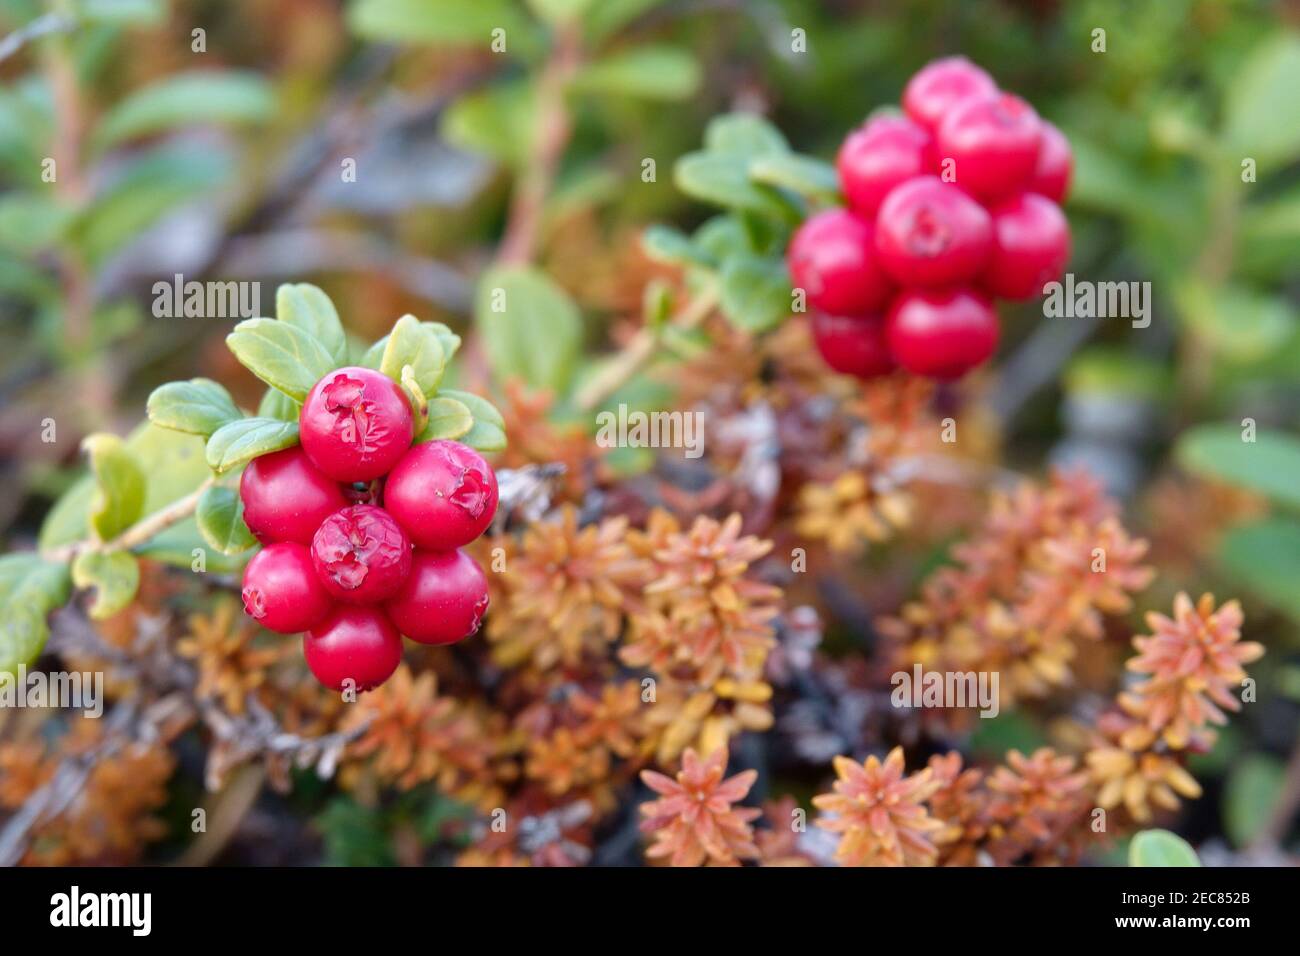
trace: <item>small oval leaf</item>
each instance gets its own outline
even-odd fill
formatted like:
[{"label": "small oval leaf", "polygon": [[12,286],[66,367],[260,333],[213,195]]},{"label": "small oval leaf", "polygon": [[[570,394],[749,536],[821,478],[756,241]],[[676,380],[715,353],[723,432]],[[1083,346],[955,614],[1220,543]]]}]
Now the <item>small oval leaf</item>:
[{"label": "small oval leaf", "polygon": [[82,443],[82,448],[89,456],[94,485],[88,513],[91,529],[100,541],[110,540],[135,523],[141,516],[145,499],[146,483],[144,474],[120,437],[105,433],[89,435]]},{"label": "small oval leaf", "polygon": [[207,445],[206,460],[210,468],[221,473],[244,464],[261,455],[296,445],[299,440],[299,428],[297,423],[259,417],[242,419],[224,426],[212,435]]},{"label": "small oval leaf", "polygon": [[222,486],[210,486],[200,497],[196,511],[196,519],[199,531],[206,542],[216,550],[226,555],[237,554],[254,546],[257,542],[243,519],[243,505],[240,495],[235,489]]},{"label": "small oval leaf", "polygon": [[299,402],[303,401],[313,385],[336,366],[329,352],[312,334],[297,326],[265,318],[256,318],[240,322],[227,337],[227,345],[240,362],[261,380]]},{"label": "small oval leaf", "polygon": [[113,616],[131,604],[139,587],[140,573],[137,558],[128,552],[118,551],[110,553],[92,552],[81,552],[71,565],[72,581],[78,589],[94,588],[95,596],[89,610],[90,617],[98,620]]},{"label": "small oval leaf", "polygon": [[168,383],[154,390],[147,401],[147,411],[150,421],[159,426],[188,433],[209,436],[227,422],[241,418],[242,414],[225,388],[216,382],[205,378],[195,378],[188,381]]}]

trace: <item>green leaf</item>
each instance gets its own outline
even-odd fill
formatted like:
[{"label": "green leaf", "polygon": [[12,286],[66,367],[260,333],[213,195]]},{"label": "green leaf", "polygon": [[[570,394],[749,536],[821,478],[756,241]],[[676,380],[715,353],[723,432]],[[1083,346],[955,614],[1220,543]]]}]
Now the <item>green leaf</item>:
[{"label": "green leaf", "polygon": [[227,422],[241,418],[242,414],[225,388],[216,382],[205,378],[196,378],[185,382],[172,382],[155,389],[148,398],[147,409],[149,420],[158,426],[207,437]]},{"label": "green leaf", "polygon": [[95,588],[96,595],[89,609],[90,616],[98,620],[113,616],[131,604],[139,587],[140,573],[137,559],[130,553],[121,551],[106,553],[89,551],[80,553],[72,563],[71,574],[73,582],[78,589]]},{"label": "green leaf", "polygon": [[290,422],[295,422],[299,420],[301,405],[276,388],[267,388],[259,404],[257,412],[258,417],[275,419]]},{"label": "green leaf", "polygon": [[838,175],[834,167],[819,159],[794,153],[774,152],[752,160],[749,167],[749,176],[756,182],[786,189],[817,202],[832,204],[838,202],[840,196]]},{"label": "green leaf", "polygon": [[256,73],[231,71],[194,71],[173,75],[135,92],[117,104],[100,123],[96,135],[96,145],[101,149],[130,138],[197,123],[247,123],[264,121],[273,114],[274,98],[267,82]]},{"label": "green leaf", "polygon": [[591,6],[594,0],[527,0],[527,4],[539,18],[552,25],[557,25],[575,22],[581,18]]},{"label": "green leaf", "polygon": [[296,445],[299,440],[298,423],[258,417],[243,419],[229,423],[216,431],[208,441],[206,452],[207,463],[215,472],[222,473],[244,464],[261,455]]},{"label": "green leaf", "polygon": [[459,349],[462,343],[462,338],[441,322],[425,322],[421,323],[430,330],[438,340],[442,348],[444,365],[449,364]]},{"label": "green leaf", "polygon": [[46,561],[31,552],[0,556],[0,673],[16,674],[18,666],[34,664],[48,638],[46,615],[69,600],[71,589],[67,564]]},{"label": "green leaf", "polygon": [[1218,547],[1217,560],[1226,573],[1252,593],[1290,616],[1293,620],[1300,621],[1300,539],[1300,523],[1289,519],[1274,518],[1234,528],[1225,534]]},{"label": "green leaf", "polygon": [[429,416],[427,425],[417,439],[417,444],[438,439],[460,439],[470,431],[474,424],[474,418],[469,408],[463,403],[442,393],[429,402]]},{"label": "green leaf", "polygon": [[717,153],[743,156],[751,159],[761,156],[788,151],[789,147],[787,140],[775,126],[756,114],[745,112],[736,112],[719,116],[710,121],[705,133],[705,150]]},{"label": "green leaf", "polygon": [[1182,283],[1175,291],[1179,307],[1189,321],[1213,347],[1215,351],[1234,362],[1256,362],[1270,356],[1295,333],[1297,326],[1294,308],[1285,298],[1238,284],[1211,287],[1199,281],[1194,280]]},{"label": "green leaf", "polygon": [[78,19],[88,22],[119,25],[152,25],[164,20],[167,11],[163,0],[78,0],[76,7]]},{"label": "green leaf", "polygon": [[750,210],[768,216],[788,219],[794,209],[769,187],[757,185],[749,179],[746,160],[722,153],[698,152],[683,156],[674,166],[674,182],[683,193],[696,199],[726,208]]},{"label": "green leaf", "polygon": [[659,100],[681,100],[692,96],[699,87],[701,76],[699,65],[689,52],[676,47],[661,45],[637,46],[608,56],[583,67],[572,79],[570,88],[582,92],[609,94]]},{"label": "green leaf", "polygon": [[348,25],[362,38],[398,42],[480,46],[487,52],[493,39],[493,30],[503,29],[507,43],[506,52],[513,52],[517,43],[519,52],[529,54],[537,49],[539,38],[536,27],[512,0],[357,0],[347,10]]},{"label": "green leaf", "polygon": [[1278,431],[1258,429],[1254,442],[1243,441],[1243,429],[1229,425],[1207,424],[1195,427],[1184,433],[1175,444],[1175,456],[1182,467],[1201,476],[1234,484],[1262,494],[1285,506],[1300,509],[1300,482],[1295,481],[1300,472],[1300,439]]},{"label": "green leaf", "polygon": [[1246,847],[1268,822],[1271,813],[1282,790],[1285,778],[1285,769],[1281,761],[1265,754],[1255,753],[1244,757],[1233,766],[1228,776],[1224,794],[1224,826],[1229,837],[1237,848]]},{"label": "green leaf", "polygon": [[449,106],[443,115],[441,131],[447,141],[468,151],[484,154],[510,166],[518,168],[528,161],[536,116],[535,95],[531,85],[523,81],[513,81],[495,85],[481,91],[461,96]]},{"label": "green leaf", "polygon": [[206,543],[224,555],[241,553],[258,543],[244,521],[242,499],[234,488],[213,485],[206,489],[200,497],[195,514],[198,529]]},{"label": "green leaf", "polygon": [[703,249],[689,237],[673,227],[656,224],[648,227],[642,232],[641,243],[646,255],[654,261],[674,265],[692,265],[708,268],[716,267],[716,259]]},{"label": "green leaf", "polygon": [[408,314],[401,317],[385,340],[378,367],[379,371],[400,383],[402,379],[402,371],[405,366],[411,366],[416,381],[425,396],[435,394],[442,379],[445,368],[445,359],[439,338],[432,328],[421,323],[413,316]]},{"label": "green leaf", "polygon": [[515,377],[536,388],[548,389],[558,396],[566,393],[579,354],[582,329],[580,313],[567,294],[545,274],[532,267],[512,267],[491,268],[483,275],[478,288],[475,316],[493,372],[500,382]]},{"label": "green leaf", "polygon": [[336,367],[330,354],[316,338],[299,327],[267,318],[256,318],[240,322],[226,338],[227,345],[240,362],[263,381],[299,402],[303,401],[313,385],[327,373]]},{"label": "green leaf", "polygon": [[481,452],[491,452],[503,450],[507,445],[504,420],[501,414],[492,403],[478,395],[460,390],[444,389],[439,394],[439,398],[451,398],[465,406],[471,413],[473,420],[472,428],[457,440]]},{"label": "green leaf", "polygon": [[1236,73],[1225,99],[1226,120],[1223,138],[1234,159],[1252,157],[1263,167],[1281,167],[1300,155],[1300,98],[1294,94],[1300,87],[1300,34],[1283,28],[1271,39],[1258,45],[1246,62]]},{"label": "green leaf", "polygon": [[23,193],[13,192],[0,197],[0,247],[22,254],[32,254],[51,247],[59,241],[73,216],[70,210],[56,202],[52,196],[35,193]]},{"label": "green leaf", "polygon": [[333,303],[323,291],[313,284],[283,284],[278,288],[276,298],[276,320],[293,325],[314,336],[324,348],[337,367],[347,365],[347,342],[343,327]]},{"label": "green leaf", "polygon": [[1130,843],[1129,852],[1129,865],[1133,867],[1196,867],[1201,865],[1194,849],[1182,838],[1166,830],[1160,829],[1142,830],[1134,836]]},{"label": "green leaf", "polygon": [[82,440],[82,449],[88,454],[95,483],[88,514],[91,528],[98,540],[109,541],[136,522],[142,516],[145,497],[145,475],[119,437],[105,433],[95,433]]},{"label": "green leaf", "polygon": [[727,319],[738,328],[751,332],[763,332],[775,327],[791,314],[791,286],[784,262],[779,259],[767,259],[747,255],[732,257],[725,262],[721,271],[720,306]]}]

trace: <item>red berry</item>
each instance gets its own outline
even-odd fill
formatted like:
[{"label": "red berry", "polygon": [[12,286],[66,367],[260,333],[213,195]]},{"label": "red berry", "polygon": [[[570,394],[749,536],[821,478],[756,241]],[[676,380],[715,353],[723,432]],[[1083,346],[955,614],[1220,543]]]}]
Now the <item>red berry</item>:
[{"label": "red berry", "polygon": [[905,88],[902,99],[905,110],[915,121],[934,129],[950,110],[967,98],[995,93],[998,88],[989,74],[961,55],[931,61],[911,78]]},{"label": "red berry", "polygon": [[884,321],[879,315],[862,318],[835,316],[815,311],[812,316],[812,332],[816,346],[827,365],[836,371],[865,379],[882,376],[895,367],[886,343]]},{"label": "red berry", "polygon": [[316,383],[304,401],[300,415],[300,430],[303,449],[316,467],[327,476],[341,482],[369,481],[388,472],[410,445],[413,438],[413,413],[409,402],[399,384],[377,371],[360,367],[344,367],[329,373]]},{"label": "red berry", "polygon": [[295,633],[307,630],[321,622],[331,611],[333,604],[327,591],[315,574],[307,546],[293,542],[280,542],[269,545],[254,556],[245,568],[241,595],[245,611],[267,629],[280,633]]},{"label": "red berry", "polygon": [[491,522],[497,508],[498,492],[496,478],[491,468],[477,452],[457,441],[437,440],[412,447],[391,472],[385,484],[384,497],[386,508],[401,525],[417,547],[438,551],[449,551],[467,544],[483,533]]},{"label": "red berry", "polygon": [[308,546],[320,522],[347,503],[339,485],[318,471],[300,448],[289,448],[258,457],[247,465],[240,480],[240,493],[244,508],[244,521],[262,543],[291,541]]},{"label": "red berry", "polygon": [[880,208],[875,236],[876,250],[881,264],[891,277],[904,286],[936,286],[960,283],[973,279],[984,267],[991,252],[992,230],[990,217],[982,206],[956,186],[929,175],[912,178],[891,191]]},{"label": "red berry", "polygon": [[339,510],[324,521],[313,538],[311,556],[317,574],[328,591],[340,600],[353,604],[375,603],[391,597],[399,588],[409,573],[412,559],[410,542],[400,526],[386,510],[372,505],[356,505]]},{"label": "red berry", "polygon": [[320,683],[333,690],[343,690],[351,680],[356,690],[368,690],[381,684],[396,670],[403,654],[400,633],[380,610],[366,607],[338,606],[330,616],[304,636],[304,655],[309,668]]},{"label": "red berry", "polygon": [[1055,125],[1042,120],[1042,136],[1034,173],[1029,188],[1059,204],[1064,202],[1069,190],[1073,165],[1072,150],[1066,137]]},{"label": "red berry", "polygon": [[487,576],[475,560],[460,550],[444,552],[416,551],[411,572],[402,587],[385,608],[391,620],[402,634],[415,641],[426,644],[451,644],[469,636],[477,630],[488,605]]},{"label": "red berry", "polygon": [[1025,300],[1041,294],[1044,284],[1059,279],[1069,258],[1071,244],[1068,222],[1060,209],[1053,201],[1035,193],[1023,193],[993,208],[994,250],[982,281],[983,287],[993,295],[1014,300]]},{"label": "red berry", "polygon": [[882,116],[870,121],[847,137],[838,153],[837,166],[841,185],[850,205],[863,215],[872,216],[890,190],[901,182],[929,171],[931,136],[923,127],[902,116]]},{"label": "red berry", "polygon": [[911,373],[942,380],[956,379],[991,356],[996,347],[999,335],[997,318],[988,299],[968,289],[920,290],[904,292],[897,297],[887,317],[887,333],[890,349],[896,361]]},{"label": "red berry", "polygon": [[804,289],[810,306],[835,314],[858,315],[880,310],[890,294],[890,283],[878,265],[873,249],[872,226],[868,220],[848,210],[835,209],[818,213],[807,220],[794,234],[789,245],[788,260],[794,287]]},{"label": "red berry", "polygon": [[1026,187],[1033,177],[1038,157],[1042,124],[1033,108],[1021,98],[1011,94],[1002,94],[965,101],[943,120],[936,135],[940,163],[952,158],[955,165],[955,181],[963,188],[984,200],[996,200]]}]

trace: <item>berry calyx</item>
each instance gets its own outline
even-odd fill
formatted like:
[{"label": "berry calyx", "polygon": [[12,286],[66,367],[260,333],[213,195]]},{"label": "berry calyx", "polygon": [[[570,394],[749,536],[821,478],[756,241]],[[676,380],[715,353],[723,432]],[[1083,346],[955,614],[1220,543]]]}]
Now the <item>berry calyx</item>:
[{"label": "berry calyx", "polygon": [[327,590],[339,600],[354,604],[376,603],[391,597],[399,588],[409,573],[411,565],[411,545],[401,527],[386,510],[372,505],[355,505],[337,511],[323,522],[313,538],[311,556],[317,574]]},{"label": "berry calyx", "polygon": [[971,290],[915,290],[899,294],[890,310],[886,328],[890,349],[896,361],[910,372],[940,380],[954,380],[988,359],[996,349],[999,333],[997,317],[988,298]]},{"label": "berry calyx", "polygon": [[1042,134],[1039,151],[1033,175],[1028,187],[1031,191],[1044,196],[1059,204],[1063,203],[1068,193],[1072,176],[1073,162],[1072,150],[1066,137],[1055,125],[1042,120]]},{"label": "berry calyx", "polygon": [[269,630],[284,634],[306,631],[320,623],[332,610],[333,604],[329,594],[314,572],[308,548],[296,542],[278,542],[270,545],[258,552],[249,562],[244,571],[241,595],[245,612]]},{"label": "berry calyx", "polygon": [[881,116],[871,120],[846,138],[837,156],[837,168],[842,189],[854,210],[866,216],[873,216],[886,195],[896,186],[913,177],[930,171],[929,162],[933,139],[926,129],[906,117],[896,116]]},{"label": "berry calyx", "polygon": [[360,691],[368,690],[386,681],[396,669],[402,657],[401,637],[396,628],[380,610],[366,607],[338,606],[332,614],[305,635],[303,643],[304,655],[309,668],[320,683],[329,688],[338,691],[350,686]]},{"label": "berry calyx", "polygon": [[986,264],[992,246],[992,226],[987,210],[960,189],[933,176],[927,175],[908,180],[891,191],[880,207],[875,233],[876,250],[881,265],[892,278],[903,286],[939,286],[962,283],[974,279]]},{"label": "berry calyx", "polygon": [[389,473],[384,490],[385,506],[418,548],[437,551],[450,551],[469,543],[485,531],[495,514],[498,498],[497,479],[491,468],[476,451],[455,441],[437,440],[412,447]]},{"label": "berry calyx", "polygon": [[300,436],[303,449],[317,469],[338,482],[370,481],[387,473],[412,443],[414,423],[411,406],[400,385],[378,371],[360,367],[345,367],[330,372],[314,385],[304,401],[300,415]]},{"label": "berry calyx", "polygon": [[969,100],[960,104],[942,121],[937,134],[937,148],[940,162],[950,159],[954,162],[956,183],[984,201],[995,201],[1024,187],[1033,176],[1038,158],[1042,126],[1037,114],[1027,102],[1012,94],[1001,94]]},{"label": "berry calyx", "polygon": [[289,448],[255,458],[246,467],[240,479],[240,494],[244,509],[244,522],[262,543],[289,541],[308,546],[323,519],[348,503],[340,486],[313,466],[301,448]]},{"label": "berry calyx", "polygon": [[835,316],[820,312],[813,312],[811,325],[814,342],[825,363],[836,371],[865,379],[875,378],[891,371],[895,366],[887,345],[883,318],[879,316],[857,317]]},{"label": "berry calyx", "polygon": [[1026,300],[1041,294],[1044,284],[1060,277],[1070,255],[1070,238],[1068,222],[1058,206],[1053,201],[1035,193],[1023,193],[994,208],[992,215],[994,230],[993,254],[982,280],[983,287],[994,295],[1014,300]]},{"label": "berry calyx", "polygon": [[936,60],[925,66],[910,79],[903,92],[902,103],[909,116],[917,122],[933,129],[959,103],[969,98],[994,94],[997,90],[996,84],[988,73],[963,56],[953,56]]},{"label": "berry calyx", "polygon": [[832,209],[813,215],[794,233],[789,246],[788,261],[794,287],[804,289],[809,304],[814,308],[840,315],[861,315],[880,309],[892,291],[889,279],[880,269],[873,248],[873,229],[870,221],[848,210]]},{"label": "berry calyx", "polygon": [[401,634],[419,643],[439,645],[454,643],[468,637],[478,629],[489,601],[486,576],[478,563],[461,550],[445,552],[416,551],[410,574],[401,588],[385,607],[389,617]]}]

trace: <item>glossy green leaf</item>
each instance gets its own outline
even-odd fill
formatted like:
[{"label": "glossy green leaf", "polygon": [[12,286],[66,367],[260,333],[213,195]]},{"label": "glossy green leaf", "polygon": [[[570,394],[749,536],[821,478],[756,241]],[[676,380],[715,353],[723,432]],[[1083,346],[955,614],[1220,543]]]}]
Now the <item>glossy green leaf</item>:
[{"label": "glossy green leaf", "polygon": [[817,202],[830,204],[838,201],[840,197],[838,174],[832,165],[816,158],[787,152],[774,152],[754,158],[749,165],[749,176],[756,182],[786,189]]},{"label": "glossy green leaf", "polygon": [[470,409],[463,403],[442,393],[429,402],[429,415],[427,425],[417,439],[419,443],[440,439],[462,439],[473,427],[474,419]]},{"label": "glossy green leaf", "polygon": [[1300,522],[1281,518],[1274,518],[1234,528],[1227,532],[1219,543],[1217,554],[1218,563],[1233,579],[1250,592],[1276,608],[1285,612],[1294,620],[1300,621],[1300,551]]},{"label": "glossy green leaf", "polygon": [[208,436],[225,424],[243,416],[226,389],[216,382],[205,378],[196,378],[188,381],[168,383],[154,390],[147,401],[147,410],[150,421],[162,427],[199,435]]},{"label": "glossy green leaf", "polygon": [[692,198],[726,208],[750,210],[768,216],[786,218],[791,215],[791,207],[769,188],[756,184],[749,178],[747,165],[744,159],[722,153],[696,152],[683,157],[674,166],[674,182],[681,191]]},{"label": "glossy green leaf", "polygon": [[142,517],[145,498],[145,475],[132,455],[118,436],[106,433],[96,433],[82,440],[82,449],[88,456],[94,480],[94,488],[88,510],[90,526],[96,537],[102,541],[111,540]]},{"label": "glossy green leaf", "polygon": [[779,259],[764,259],[754,256],[735,256],[725,262],[721,270],[720,305],[723,313],[730,322],[739,328],[752,332],[767,331],[779,325],[791,312],[792,290],[784,262]]},{"label": "glossy green leaf", "polygon": [[507,443],[504,420],[499,410],[488,400],[476,394],[459,390],[445,389],[439,392],[439,397],[454,399],[469,410],[473,419],[473,426],[457,440],[481,452],[492,452],[506,449]]},{"label": "glossy green leaf", "polygon": [[446,109],[442,121],[442,133],[449,142],[466,150],[483,154],[510,166],[519,167],[529,159],[536,115],[535,97],[532,87],[526,81],[513,81],[494,85],[484,90],[461,96]]},{"label": "glossy green leaf", "polygon": [[772,124],[756,114],[745,112],[736,112],[716,117],[710,121],[705,133],[705,148],[711,152],[742,156],[751,159],[764,155],[788,151],[789,145],[783,134]]},{"label": "glossy green leaf", "polygon": [[89,609],[90,616],[95,619],[104,619],[118,613],[132,603],[138,590],[140,578],[138,561],[134,555],[121,551],[106,553],[89,551],[80,553],[72,563],[71,572],[72,581],[78,589],[94,588],[95,595]]},{"label": "glossy green leaf", "polygon": [[395,381],[401,382],[403,367],[411,366],[417,384],[426,396],[435,394],[445,371],[445,359],[439,337],[429,326],[420,322],[410,314],[401,317],[385,340],[377,369]]},{"label": "glossy green leaf", "polygon": [[198,530],[208,545],[225,555],[241,553],[258,543],[244,521],[242,500],[237,490],[229,487],[213,485],[206,489],[200,497],[195,514]]},{"label": "glossy green leaf", "polygon": [[517,46],[519,53],[534,53],[538,43],[537,29],[514,0],[357,0],[348,7],[347,20],[352,30],[365,39],[413,43],[478,46],[486,51],[490,48],[494,30],[503,29],[507,44],[505,52],[510,53]]},{"label": "glossy green leaf", "polygon": [[206,462],[216,472],[223,473],[244,464],[261,455],[296,445],[299,440],[298,423],[266,418],[245,418],[228,424],[217,430],[209,439],[206,450]]},{"label": "glossy green leaf", "polygon": [[313,284],[283,284],[278,288],[276,298],[276,320],[298,327],[315,337],[329,355],[337,367],[347,364],[347,342],[343,327],[333,303],[323,291]]},{"label": "glossy green leaf", "polygon": [[0,556],[0,673],[15,674],[19,665],[31,665],[40,654],[48,637],[47,614],[68,601],[70,594],[70,579],[67,564],[46,561],[32,553],[16,553]]},{"label": "glossy green leaf", "polygon": [[709,268],[716,266],[716,259],[703,249],[689,237],[673,227],[656,224],[648,227],[642,232],[641,243],[646,255],[654,261],[674,265],[691,265]]},{"label": "glossy green leaf", "polygon": [[1291,29],[1280,29],[1272,39],[1259,45],[1235,75],[1227,94],[1225,106],[1226,120],[1223,135],[1227,148],[1233,152],[1234,158],[1253,157],[1268,172],[1270,167],[1278,168],[1300,155],[1300,98],[1295,94],[1300,87],[1300,34]]},{"label": "glossy green leaf", "polygon": [[1253,442],[1243,441],[1244,428],[1232,425],[1207,424],[1192,428],[1180,436],[1175,447],[1175,455],[1182,467],[1201,476],[1234,484],[1262,494],[1285,506],[1300,509],[1300,483],[1296,477],[1300,472],[1300,439],[1278,431],[1258,429]]},{"label": "glossy green leaf", "polygon": [[199,123],[248,123],[266,121],[274,111],[274,97],[265,79],[255,73],[232,71],[195,71],[170,76],[131,94],[116,105],[101,122],[96,133],[96,145],[103,148],[127,139],[154,133],[171,128]]},{"label": "glossy green leaf", "polygon": [[499,381],[517,378],[534,387],[548,389],[558,396],[566,393],[580,350],[582,327],[579,311],[567,294],[545,274],[531,267],[497,267],[487,271],[480,281],[476,301],[475,316],[492,370]]},{"label": "glossy green leaf", "polygon": [[582,68],[571,81],[571,87],[577,91],[671,101],[685,99],[693,95],[699,87],[702,72],[693,55],[680,48],[663,45],[636,46],[599,59]]},{"label": "glossy green leaf", "polygon": [[335,367],[332,356],[315,337],[297,326],[265,318],[255,318],[238,323],[226,339],[227,345],[243,365],[263,381],[299,402],[303,400],[316,382]]},{"label": "glossy green leaf", "polygon": [[1135,867],[1196,867],[1202,865],[1194,849],[1182,838],[1166,830],[1160,829],[1142,830],[1131,839],[1129,850],[1129,865]]},{"label": "glossy green leaf", "polygon": [[288,422],[298,422],[300,414],[301,406],[282,392],[274,388],[268,388],[263,395],[258,407],[257,413],[258,417],[275,419]]}]

